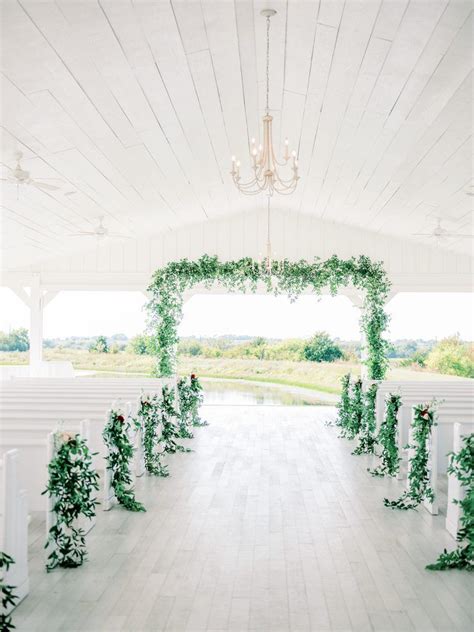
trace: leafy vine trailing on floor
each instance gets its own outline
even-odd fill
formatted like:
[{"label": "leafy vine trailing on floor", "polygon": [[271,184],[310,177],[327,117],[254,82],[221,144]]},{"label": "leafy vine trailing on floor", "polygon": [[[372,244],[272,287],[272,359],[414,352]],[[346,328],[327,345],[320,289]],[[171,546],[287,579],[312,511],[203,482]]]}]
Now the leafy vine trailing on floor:
[{"label": "leafy vine trailing on floor", "polygon": [[103,438],[108,451],[106,459],[107,467],[112,473],[111,485],[118,503],[129,511],[140,512],[146,511],[144,505],[135,499],[135,493],[132,485],[133,481],[132,474],[130,470],[130,462],[133,457],[134,452],[134,448],[129,436],[131,425],[121,410],[110,410],[109,417],[103,431]]},{"label": "leafy vine trailing on floor", "polygon": [[352,384],[349,397],[349,413],[346,426],[341,429],[340,436],[349,439],[353,439],[358,435],[361,430],[364,410],[363,387],[362,380],[358,377]]},{"label": "leafy vine trailing on floor", "polygon": [[175,408],[175,395],[173,390],[166,385],[162,387],[162,396],[159,402],[160,418],[162,426],[162,434],[161,441],[164,447],[165,452],[169,453],[184,452],[190,452],[191,450],[179,444],[180,435],[179,428],[175,423],[174,419],[178,419],[178,413]]},{"label": "leafy vine trailing on floor", "polygon": [[427,404],[422,404],[414,407],[412,426],[412,439],[413,443],[406,448],[411,449],[415,452],[410,460],[410,465],[408,477],[409,487],[397,500],[391,501],[385,497],[384,501],[385,506],[395,509],[407,510],[416,508],[424,499],[434,502],[434,493],[430,486],[430,473],[428,465],[429,461],[429,446],[428,446],[432,428],[435,424],[436,408],[435,401]]},{"label": "leafy vine trailing on floor", "polygon": [[362,393],[363,403],[363,408],[361,424],[359,435],[359,441],[357,446],[353,452],[354,455],[368,454],[372,454],[375,452],[375,448],[377,441],[375,434],[376,418],[376,399],[378,388],[378,383],[372,383],[366,391]]},{"label": "leafy vine trailing on floor", "polygon": [[99,489],[99,476],[92,466],[92,454],[83,438],[79,434],[74,435],[67,433],[56,433],[55,438],[55,454],[48,466],[49,478],[47,486],[43,494],[48,494],[53,500],[53,511],[56,523],[50,528],[45,548],[53,546],[46,565],[47,572],[57,567],[70,568],[81,566],[86,557],[85,533],[83,529],[73,526],[79,517],[93,518],[96,513],[96,507],[99,503],[93,493]]},{"label": "leafy vine trailing on floor", "polygon": [[14,593],[15,587],[6,583],[5,579],[5,575],[8,571],[11,565],[14,564],[14,559],[6,553],[0,551],[0,601],[3,611],[0,615],[0,632],[9,632],[16,628],[13,623],[11,614],[6,615],[6,609],[14,606],[16,601],[18,600],[18,596]]},{"label": "leafy vine trailing on floor", "polygon": [[398,452],[397,436],[398,420],[397,415],[402,404],[401,395],[396,393],[391,393],[387,395],[385,403],[385,412],[384,419],[380,427],[377,439],[379,444],[383,447],[380,455],[381,461],[380,465],[372,469],[368,468],[368,472],[374,476],[394,476],[398,473],[400,460]]},{"label": "leafy vine trailing on floor", "polygon": [[450,453],[450,462],[447,473],[455,475],[465,490],[465,497],[461,500],[456,499],[452,502],[460,505],[461,511],[460,521],[461,525],[457,533],[456,540],[460,543],[456,549],[449,552],[445,548],[436,562],[427,566],[428,570],[464,569],[470,571],[474,571],[474,433],[463,437],[462,448],[456,453]]},{"label": "leafy vine trailing on floor", "polygon": [[349,373],[342,376],[340,380],[341,384],[341,394],[340,399],[336,407],[337,409],[337,415],[335,425],[344,431],[348,426],[350,422],[350,417],[351,405],[350,398],[351,378],[351,374]]},{"label": "leafy vine trailing on floor", "polygon": [[217,282],[229,291],[255,292],[259,282],[265,283],[268,291],[276,295],[287,294],[293,302],[307,288],[318,294],[328,286],[332,295],[336,294],[339,288],[351,285],[365,294],[361,320],[361,328],[367,340],[367,363],[369,378],[379,380],[384,378],[388,364],[386,356],[387,342],[383,337],[388,321],[384,306],[391,286],[381,263],[372,261],[365,256],[343,260],[334,255],[324,262],[317,258],[312,262],[304,261],[273,261],[270,275],[265,264],[247,257],[239,260],[222,262],[215,256],[205,255],[195,261],[184,259],[170,263],[155,272],[149,287],[152,297],[148,305],[151,323],[156,332],[158,360],[157,375],[170,377],[175,371],[178,337],[177,330],[183,314],[183,292],[197,284],[203,284],[209,288]]},{"label": "leafy vine trailing on floor", "polygon": [[179,419],[179,434],[181,438],[193,438],[193,434],[190,428],[192,424],[192,411],[194,403],[194,398],[189,384],[187,378],[183,377],[177,380]]},{"label": "leafy vine trailing on floor", "polygon": [[160,427],[158,397],[143,393],[140,398],[140,404],[138,412],[138,419],[143,431],[143,441],[145,468],[148,473],[152,475],[164,477],[169,476],[168,467],[162,463],[162,450],[158,431]]}]

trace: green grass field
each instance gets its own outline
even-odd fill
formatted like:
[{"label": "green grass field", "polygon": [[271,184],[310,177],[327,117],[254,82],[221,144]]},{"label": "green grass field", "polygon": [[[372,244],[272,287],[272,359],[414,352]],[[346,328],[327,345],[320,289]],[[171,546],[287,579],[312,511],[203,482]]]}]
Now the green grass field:
[{"label": "green grass field", "polygon": [[[247,359],[209,359],[197,357],[179,357],[178,370],[179,374],[188,374],[193,372],[202,377],[238,379],[303,387],[330,393],[339,393],[340,377],[350,371],[357,375],[359,371],[359,365],[347,362],[320,363]],[[49,361],[70,360],[76,370],[95,371],[106,374],[148,375],[152,372],[155,362],[151,356],[124,353],[110,354],[96,354],[83,350],[61,349],[44,349],[44,359]],[[387,378],[397,380],[460,379],[452,376],[407,368],[400,368],[392,365]],[[0,365],[28,364],[28,353],[4,352],[0,354]]]}]

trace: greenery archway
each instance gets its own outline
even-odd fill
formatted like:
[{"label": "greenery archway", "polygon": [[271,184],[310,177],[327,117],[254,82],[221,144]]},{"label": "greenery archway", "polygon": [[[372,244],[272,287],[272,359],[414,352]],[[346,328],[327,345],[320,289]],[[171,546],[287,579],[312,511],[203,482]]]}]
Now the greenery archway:
[{"label": "greenery archway", "polygon": [[341,260],[336,255],[325,261],[316,258],[313,263],[303,260],[292,262],[287,260],[271,262],[271,273],[267,270],[266,263],[258,262],[250,258],[222,262],[215,256],[204,255],[194,262],[187,259],[169,263],[155,272],[148,290],[152,294],[148,306],[151,324],[155,331],[158,357],[157,375],[170,376],[174,373],[176,362],[176,346],[179,340],[177,330],[182,317],[183,303],[183,293],[197,284],[202,284],[209,289],[216,281],[229,291],[256,292],[259,281],[265,283],[267,290],[275,295],[286,294],[293,302],[306,288],[319,295],[324,288],[328,288],[331,294],[335,295],[339,288],[350,286],[365,292],[360,326],[366,338],[368,376],[372,379],[384,379],[388,363],[386,356],[387,341],[382,337],[388,321],[384,308],[390,285],[382,263],[372,261],[366,256]]}]

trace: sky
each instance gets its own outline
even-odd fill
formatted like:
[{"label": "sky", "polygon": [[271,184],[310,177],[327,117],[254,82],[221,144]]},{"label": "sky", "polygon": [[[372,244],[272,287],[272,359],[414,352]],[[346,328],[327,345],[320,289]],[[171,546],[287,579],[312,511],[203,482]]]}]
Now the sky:
[{"label": "sky", "polygon": [[[285,297],[249,294],[245,295],[195,295],[185,305],[183,318],[179,330],[181,336],[201,336],[208,337],[225,334],[262,336],[272,338],[309,337],[316,331],[327,331],[331,336],[346,340],[359,340],[358,311],[345,296],[329,297],[302,296],[293,304]],[[44,338],[122,334],[130,337],[142,332],[146,326],[145,296],[139,292],[65,291],[58,294],[44,310]],[[465,293],[402,293],[395,296],[386,307],[392,319],[388,337],[392,340],[407,338],[439,339],[458,332],[464,340],[474,340],[474,295]],[[0,331],[6,331],[19,327],[28,327],[28,309],[9,288],[0,288]]]}]

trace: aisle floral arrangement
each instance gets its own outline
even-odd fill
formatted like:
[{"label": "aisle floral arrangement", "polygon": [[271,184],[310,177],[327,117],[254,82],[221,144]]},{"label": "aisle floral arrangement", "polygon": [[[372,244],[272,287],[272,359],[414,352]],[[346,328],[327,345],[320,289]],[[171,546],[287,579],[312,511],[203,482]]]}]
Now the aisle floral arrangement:
[{"label": "aisle floral arrangement", "polygon": [[96,515],[96,507],[99,503],[93,493],[99,489],[98,480],[99,476],[92,466],[92,455],[84,439],[77,435],[62,432],[55,435],[55,455],[48,466],[49,479],[46,489],[42,494],[47,494],[54,500],[52,509],[55,518],[55,522],[49,531],[46,547],[51,547],[46,567],[49,572],[57,567],[70,568],[81,566],[86,558],[85,534],[83,529],[76,526],[77,521],[81,516],[91,519]]},{"label": "aisle floral arrangement", "polygon": [[377,467],[368,470],[371,475],[380,477],[387,476],[396,476],[399,470],[400,458],[398,452],[397,436],[398,420],[397,415],[402,404],[401,395],[396,393],[391,393],[386,397],[385,404],[385,415],[378,434],[377,440],[382,449],[380,456],[381,462]]},{"label": "aisle floral arrangement", "polygon": [[6,614],[7,608],[14,607],[18,597],[14,592],[15,587],[6,583],[5,579],[5,575],[8,571],[11,565],[14,564],[14,559],[6,553],[0,551],[0,603],[3,611],[0,615],[0,632],[9,632],[15,628],[11,614]]},{"label": "aisle floral arrangement", "polygon": [[145,467],[147,473],[156,476],[165,477],[169,476],[168,467],[162,463],[164,449],[160,441],[161,430],[158,397],[147,394],[141,394],[138,413],[138,423],[142,426]]},{"label": "aisle floral arrangement", "polygon": [[106,459],[107,464],[107,468],[112,474],[111,485],[118,503],[129,511],[140,512],[146,511],[144,505],[136,500],[134,491],[132,474],[130,468],[130,463],[133,457],[134,449],[130,436],[131,424],[125,417],[124,411],[119,410],[110,410],[108,421],[103,430],[103,438],[108,451]]},{"label": "aisle floral arrangement", "polygon": [[412,438],[412,443],[406,447],[414,451],[413,457],[410,460],[410,467],[408,475],[409,488],[396,500],[391,501],[385,497],[384,501],[385,506],[395,509],[399,509],[406,510],[415,508],[424,500],[434,501],[434,493],[430,486],[429,455],[429,449],[428,444],[431,434],[432,427],[436,424],[435,420],[436,414],[436,401],[431,403],[419,405],[414,407],[412,426],[413,433]]},{"label": "aisle floral arrangement", "polygon": [[465,491],[465,497],[461,500],[454,499],[455,503],[460,505],[462,511],[460,520],[461,526],[457,533],[456,539],[459,544],[455,550],[449,552],[445,549],[436,562],[427,566],[428,570],[464,569],[470,571],[474,571],[474,433],[464,437],[461,449],[456,453],[450,453],[450,463],[448,469],[448,473],[457,477]]},{"label": "aisle floral arrangement", "polygon": [[169,387],[165,385],[162,389],[162,396],[159,402],[160,420],[162,427],[162,436],[161,440],[165,452],[172,454],[178,452],[190,452],[191,450],[179,444],[180,434],[179,424],[174,422],[179,418],[179,414],[175,407],[175,395],[173,390]]},{"label": "aisle floral arrangement", "polygon": [[364,394],[362,392],[363,406],[362,415],[359,433],[359,441],[357,446],[353,452],[354,455],[369,454],[374,454],[377,441],[375,436],[376,416],[376,399],[378,388],[378,383],[372,383]]}]

